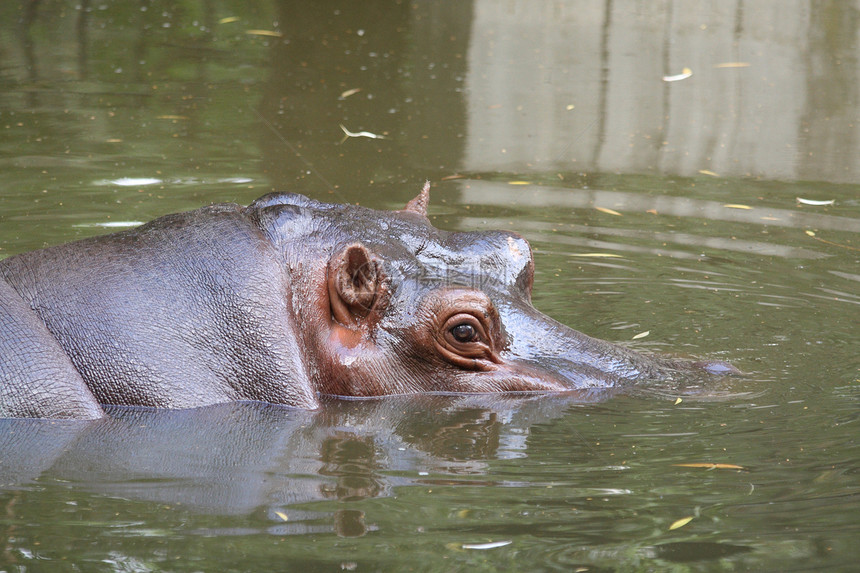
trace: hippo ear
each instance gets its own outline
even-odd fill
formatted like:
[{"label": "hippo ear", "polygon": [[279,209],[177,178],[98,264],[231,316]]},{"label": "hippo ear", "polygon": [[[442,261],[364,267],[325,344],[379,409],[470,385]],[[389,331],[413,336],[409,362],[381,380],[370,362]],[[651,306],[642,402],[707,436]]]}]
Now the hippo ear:
[{"label": "hippo ear", "polygon": [[425,183],[420,194],[408,202],[403,210],[408,212],[412,212],[427,218],[427,210],[429,202],[429,195],[430,183],[428,179]]},{"label": "hippo ear", "polygon": [[381,264],[363,245],[357,243],[348,246],[330,260],[328,271],[328,286],[332,315],[335,320],[346,326],[354,326],[370,315],[372,311],[378,310],[385,289]]}]

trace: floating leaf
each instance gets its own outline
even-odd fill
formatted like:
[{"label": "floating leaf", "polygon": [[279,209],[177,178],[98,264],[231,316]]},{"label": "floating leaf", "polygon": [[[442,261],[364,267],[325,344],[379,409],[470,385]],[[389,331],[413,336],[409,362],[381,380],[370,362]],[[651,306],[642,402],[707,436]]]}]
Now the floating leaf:
[{"label": "floating leaf", "polygon": [[751,64],[748,62],[724,62],[719,64],[715,65],[715,68],[740,68],[749,67]]},{"label": "floating leaf", "polygon": [[219,20],[219,24],[225,24],[235,22],[239,20],[241,18],[233,16],[231,17],[226,17]]},{"label": "floating leaf", "polygon": [[186,116],[178,115],[160,115],[156,117],[159,119],[181,120],[186,120],[190,119]]},{"label": "floating leaf", "polygon": [[834,242],[826,240],[822,238],[816,236],[814,232],[808,230],[804,232],[809,236],[822,243],[854,251],[860,252],[860,248],[855,247]]},{"label": "floating leaf", "polygon": [[281,520],[286,522],[290,518],[288,518],[287,514],[284,513],[279,511],[274,511],[275,515],[281,519]]},{"label": "floating leaf", "polygon": [[584,257],[599,258],[621,258],[622,256],[617,254],[607,253],[581,253],[579,254],[571,254],[570,256]]},{"label": "floating leaf", "polygon": [[713,463],[684,463],[680,464],[673,464],[673,466],[680,467],[698,468],[715,469],[728,469],[745,470],[746,468],[742,466],[733,464]]},{"label": "floating leaf", "polygon": [[679,397],[675,400],[674,405],[677,405],[681,403],[683,398]]},{"label": "floating leaf", "polygon": [[280,32],[269,30],[265,30],[254,29],[250,30],[245,30],[247,35],[259,36],[276,37],[282,37],[282,34]]},{"label": "floating leaf", "polygon": [[750,206],[741,204],[724,204],[723,206],[727,208],[749,210],[753,209]]},{"label": "floating leaf", "polygon": [[502,541],[479,544],[463,544],[461,548],[466,549],[487,550],[501,547],[506,546],[512,543],[511,539],[510,540]]},{"label": "floating leaf", "polygon": [[712,171],[703,169],[698,171],[701,174],[707,175],[715,177],[719,177],[720,176],[716,173]]},{"label": "floating leaf", "polygon": [[465,175],[455,174],[453,175],[446,176],[441,178],[442,181],[452,180],[465,178]]},{"label": "floating leaf", "polygon": [[361,88],[355,88],[344,91],[340,95],[340,99],[345,99],[361,91]]},{"label": "floating leaf", "polygon": [[515,180],[517,181],[509,181],[508,184],[513,185],[529,185],[532,183],[528,181]]},{"label": "floating leaf", "polygon": [[164,182],[160,179],[154,178],[136,178],[125,177],[108,181],[107,183],[125,187],[144,186],[158,184]]},{"label": "floating leaf", "polygon": [[650,331],[645,331],[640,333],[633,336],[632,340],[640,339],[646,337],[650,334]]},{"label": "floating leaf", "polygon": [[340,127],[345,134],[347,138],[352,137],[365,137],[373,139],[385,139],[385,136],[366,131],[354,132],[349,131],[344,125],[340,124]]},{"label": "floating leaf", "polygon": [[571,104],[570,104],[566,106],[566,110],[569,111],[573,110],[575,107],[575,105]]},{"label": "floating leaf", "polygon": [[797,197],[796,200],[798,203],[807,205],[816,206],[821,206],[834,205],[836,200],[813,200]]},{"label": "floating leaf", "polygon": [[692,69],[685,67],[680,74],[668,76],[663,76],[663,81],[667,82],[671,82],[680,81],[688,78],[692,76]]},{"label": "floating leaf", "polygon": [[693,516],[688,516],[675,521],[669,526],[669,530],[674,530],[682,527],[686,525],[695,518]]},{"label": "floating leaf", "polygon": [[619,212],[608,208],[596,206],[594,208],[599,211],[603,213],[604,213],[617,216],[621,216],[623,215]]}]

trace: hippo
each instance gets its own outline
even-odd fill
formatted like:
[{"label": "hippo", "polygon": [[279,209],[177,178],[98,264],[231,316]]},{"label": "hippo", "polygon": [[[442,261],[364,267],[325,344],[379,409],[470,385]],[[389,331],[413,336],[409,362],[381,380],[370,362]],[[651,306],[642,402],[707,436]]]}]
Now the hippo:
[{"label": "hippo", "polygon": [[573,392],[624,387],[642,381],[666,379],[684,370],[728,373],[733,367],[721,362],[692,363],[647,355],[582,334],[547,317],[530,305],[535,262],[528,242],[515,232],[450,232],[433,228],[427,216],[429,184],[400,211],[380,211],[353,205],[327,204],[293,193],[270,193],[245,206],[219,203],[188,212],[164,216],[133,229],[16,255],[0,261],[0,417],[95,419],[105,417],[104,405],[181,409],[238,401],[258,401],[306,409],[318,409],[322,397],[362,398],[410,394]]}]

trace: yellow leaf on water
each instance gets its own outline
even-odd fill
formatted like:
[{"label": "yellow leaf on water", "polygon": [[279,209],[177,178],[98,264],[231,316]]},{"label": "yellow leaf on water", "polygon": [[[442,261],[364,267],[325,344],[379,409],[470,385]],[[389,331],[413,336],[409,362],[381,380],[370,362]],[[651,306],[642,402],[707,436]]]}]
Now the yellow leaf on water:
[{"label": "yellow leaf on water", "polygon": [[669,526],[669,530],[674,530],[680,528],[684,526],[694,519],[694,516],[688,516],[675,521]]},{"label": "yellow leaf on water", "polygon": [[241,18],[233,16],[231,17],[226,17],[219,20],[219,24],[225,24],[235,22],[239,20]]},{"label": "yellow leaf on water", "polygon": [[650,331],[645,331],[640,333],[633,336],[632,340],[640,339],[646,337],[650,334]]},{"label": "yellow leaf on water", "polygon": [[743,466],[733,464],[713,463],[683,463],[681,464],[673,464],[673,466],[678,467],[700,468],[713,469],[729,469],[746,470]]},{"label": "yellow leaf on water", "polygon": [[288,516],[284,513],[279,511],[275,511],[275,515],[279,517],[282,521],[288,521]]},{"label": "yellow leaf on water", "polygon": [[750,210],[753,208],[749,206],[741,204],[725,204],[723,206],[728,208],[739,209]]},{"label": "yellow leaf on water", "polygon": [[528,181],[522,181],[518,180],[516,181],[509,181],[508,184],[513,185],[529,185],[532,183]]},{"label": "yellow leaf on water", "polygon": [[707,170],[702,169],[702,170],[697,171],[701,174],[707,175],[715,177],[719,177],[719,175],[713,171]]},{"label": "yellow leaf on water", "polygon": [[806,234],[811,237],[815,237],[816,236],[814,232],[809,230],[806,230],[805,233]]},{"label": "yellow leaf on water", "polygon": [[674,405],[677,405],[681,403],[682,402],[682,398],[678,397],[674,403]]},{"label": "yellow leaf on water", "polygon": [[361,91],[361,88],[354,88],[345,91],[340,94],[340,99],[345,99],[350,96]]},{"label": "yellow leaf on water", "polygon": [[715,65],[715,68],[740,68],[749,67],[751,64],[748,62],[724,62],[719,64]]},{"label": "yellow leaf on water", "polygon": [[245,30],[247,35],[261,36],[276,37],[282,37],[281,33],[276,31],[268,30],[250,29],[252,30]]},{"label": "yellow leaf on water", "polygon": [[579,254],[571,254],[570,256],[584,257],[597,258],[621,258],[622,256],[617,254],[607,253],[581,253]]},{"label": "yellow leaf on water", "polygon": [[612,209],[607,208],[603,207],[595,206],[594,208],[599,211],[603,213],[604,213],[617,216],[622,216],[622,214]]},{"label": "yellow leaf on water", "polygon": [[667,82],[671,82],[680,81],[688,78],[692,76],[692,69],[685,67],[680,74],[673,75],[669,76],[663,76],[663,81]]}]

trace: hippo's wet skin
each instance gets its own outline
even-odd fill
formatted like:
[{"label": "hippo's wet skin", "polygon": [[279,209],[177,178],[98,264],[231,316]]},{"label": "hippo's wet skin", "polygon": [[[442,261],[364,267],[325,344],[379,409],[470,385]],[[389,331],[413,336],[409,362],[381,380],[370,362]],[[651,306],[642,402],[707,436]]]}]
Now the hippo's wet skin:
[{"label": "hippo's wet skin", "polygon": [[[0,261],[0,416],[92,418],[104,416],[100,404],[185,408],[232,401],[255,400],[306,408],[317,408],[320,395],[364,397],[416,393],[551,392],[614,387],[633,381],[664,378],[681,366],[583,335],[539,313],[530,304],[534,262],[527,241],[509,232],[446,232],[433,228],[426,217],[428,186],[401,211],[377,211],[354,206],[325,204],[294,194],[268,194],[247,207],[222,204],[160,218],[138,228],[19,255]],[[720,369],[720,362],[686,368]]]}]

